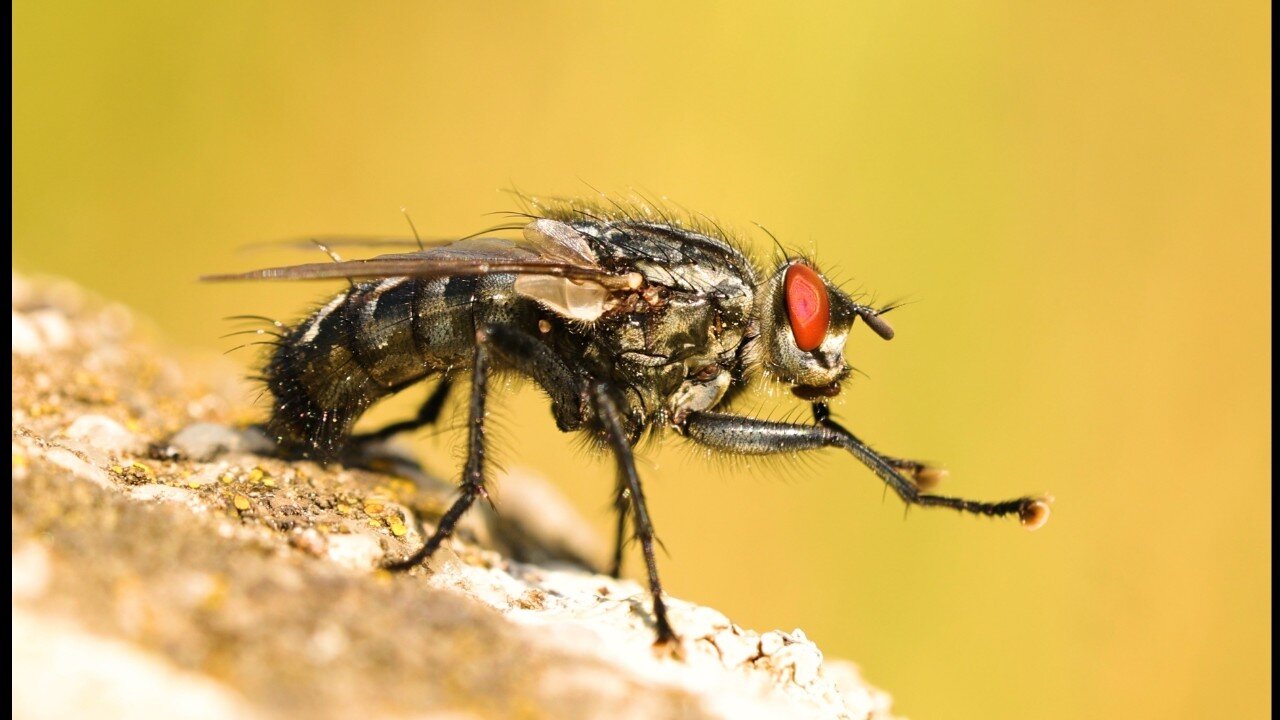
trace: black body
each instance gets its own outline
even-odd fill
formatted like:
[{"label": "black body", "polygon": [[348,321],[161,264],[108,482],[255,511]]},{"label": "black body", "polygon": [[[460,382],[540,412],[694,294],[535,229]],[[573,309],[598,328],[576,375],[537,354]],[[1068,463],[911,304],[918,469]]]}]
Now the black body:
[{"label": "black body", "polygon": [[[1043,499],[1028,497],[995,504],[929,494],[924,489],[941,475],[923,463],[881,456],[831,419],[823,398],[836,394],[850,369],[842,354],[847,333],[859,316],[883,338],[893,336],[877,310],[857,303],[827,283],[829,318],[820,346],[801,352],[787,322],[790,298],[782,280],[791,266],[809,261],[788,257],[768,276],[715,228],[645,214],[566,203],[523,216],[524,242],[480,238],[368,260],[276,268],[214,279],[280,279],[347,278],[352,285],[294,327],[284,327],[262,375],[274,399],[267,429],[285,451],[327,462],[340,456],[352,442],[410,429],[434,420],[455,377],[471,379],[468,453],[461,494],[424,547],[396,567],[414,567],[440,545],[475,498],[484,496],[484,409],[488,376],[495,370],[519,373],[547,392],[560,430],[586,432],[618,458],[618,533],[613,572],[618,574],[626,519],[631,516],[647,563],[659,642],[676,638],[666,616],[653,553],[653,531],[631,450],[646,430],[671,429],[692,441],[733,454],[773,454],[839,446],[867,465],[910,504],[944,506],[985,515],[1017,515],[1028,526],[1039,526],[1048,511]],[[721,411],[732,397],[760,374],[791,386],[797,396],[813,401],[814,424],[782,423],[737,416]],[[434,376],[440,383],[417,417],[366,436],[352,436],[353,423],[378,399]]]},{"label": "black body", "polygon": [[632,222],[604,226],[580,222],[570,224],[588,240],[603,267],[615,275],[640,274],[643,285],[614,292],[601,316],[589,324],[570,320],[514,289],[519,275],[510,273],[432,278],[398,277],[358,283],[288,331],[266,368],[267,385],[276,400],[268,428],[281,444],[311,458],[332,459],[342,452],[353,423],[372,402],[431,376],[464,371],[470,363],[477,331],[495,327],[537,345],[544,361],[525,355],[498,355],[494,366],[528,374],[551,395],[557,424],[563,431],[579,429],[591,414],[583,412],[581,390],[547,384],[561,374],[606,382],[616,392],[624,428],[632,443],[647,426],[666,426],[681,407],[668,401],[684,385],[724,384],[726,389],[744,384],[757,272],[748,259],[728,243],[681,228]]}]

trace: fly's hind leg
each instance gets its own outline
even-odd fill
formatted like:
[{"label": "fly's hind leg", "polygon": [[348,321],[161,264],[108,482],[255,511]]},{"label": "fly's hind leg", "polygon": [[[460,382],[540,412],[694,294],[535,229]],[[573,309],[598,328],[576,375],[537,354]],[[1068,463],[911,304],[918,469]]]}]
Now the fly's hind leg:
[{"label": "fly's hind leg", "polygon": [[488,335],[486,331],[480,329],[476,336],[471,391],[469,402],[467,457],[460,486],[461,494],[440,520],[435,531],[423,546],[410,557],[386,564],[386,569],[405,570],[417,565],[431,556],[452,533],[461,517],[478,497],[487,497],[484,481],[485,439],[485,406],[489,365]]},{"label": "fly's hind leg", "polygon": [[[499,359],[503,368],[517,372],[530,378],[546,391],[552,400],[553,413],[561,430],[572,430],[582,426],[587,394],[585,386],[547,346],[536,338],[519,330],[495,325],[477,331],[469,410],[467,459],[461,483],[462,493],[441,519],[436,531],[421,549],[408,558],[387,564],[388,569],[401,570],[410,568],[429,558],[454,529],[461,516],[474,502],[477,497],[487,497],[484,482],[485,439],[484,422],[487,381],[491,355]],[[438,387],[434,397],[442,392]]]},{"label": "fly's hind leg", "polygon": [[408,420],[395,422],[375,431],[351,435],[351,442],[357,445],[382,441],[398,434],[434,424],[439,418],[452,386],[452,378],[444,374],[423,404],[414,418]]},{"label": "fly's hind leg", "polygon": [[[593,398],[598,421],[617,461],[620,483],[629,495],[636,537],[640,544],[645,559],[652,598],[655,627],[657,637],[655,644],[661,646],[674,645],[678,647],[678,638],[669,621],[657,568],[654,546],[656,538],[635,464],[631,443],[623,426],[621,414],[606,385],[598,384],[593,389]],[[624,495],[619,491],[619,499]]]}]

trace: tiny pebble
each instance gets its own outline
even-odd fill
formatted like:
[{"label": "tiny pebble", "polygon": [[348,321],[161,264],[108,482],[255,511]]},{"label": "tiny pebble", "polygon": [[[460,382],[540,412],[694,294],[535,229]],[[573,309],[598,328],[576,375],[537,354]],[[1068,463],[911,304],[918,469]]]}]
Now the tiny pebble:
[{"label": "tiny pebble", "polygon": [[188,426],[177,433],[170,439],[168,444],[184,456],[199,461],[207,461],[229,451],[241,451],[244,445],[240,433],[226,426],[209,423],[197,423]]},{"label": "tiny pebble", "polygon": [[66,431],[67,436],[73,439],[82,441],[98,449],[113,453],[136,452],[140,449],[141,444],[136,436],[117,421],[102,415],[83,415],[74,420]]},{"label": "tiny pebble", "polygon": [[73,331],[66,317],[61,311],[50,309],[34,311],[26,315],[37,328],[47,348],[58,349],[70,346],[73,336]]},{"label": "tiny pebble", "polygon": [[24,315],[14,311],[12,315],[12,353],[22,355],[35,355],[43,349],[43,342],[36,327]]},{"label": "tiny pebble", "polygon": [[44,454],[45,459],[52,463],[69,471],[75,476],[81,479],[87,480],[103,487],[112,487],[111,480],[103,470],[85,461],[68,450],[61,448],[53,448]]},{"label": "tiny pebble", "polygon": [[358,569],[372,569],[376,567],[383,556],[381,545],[377,538],[371,535],[363,533],[354,534],[336,534],[328,537],[328,543],[327,554],[331,560],[347,567]]}]

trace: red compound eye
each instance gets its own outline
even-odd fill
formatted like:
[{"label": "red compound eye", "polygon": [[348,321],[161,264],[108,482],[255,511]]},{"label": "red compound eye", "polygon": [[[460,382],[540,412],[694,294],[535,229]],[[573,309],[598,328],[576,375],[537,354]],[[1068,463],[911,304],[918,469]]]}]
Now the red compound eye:
[{"label": "red compound eye", "polygon": [[829,301],[825,283],[819,274],[810,267],[800,264],[793,264],[787,269],[784,284],[784,290],[788,317],[797,347],[802,351],[810,352],[818,348],[824,340],[830,321]]}]

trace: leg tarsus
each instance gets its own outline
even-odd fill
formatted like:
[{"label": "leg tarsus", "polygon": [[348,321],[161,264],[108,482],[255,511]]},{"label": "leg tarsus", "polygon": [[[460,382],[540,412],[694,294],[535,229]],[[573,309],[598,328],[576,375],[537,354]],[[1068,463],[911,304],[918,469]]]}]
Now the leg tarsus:
[{"label": "leg tarsus", "polygon": [[[896,470],[907,473],[919,488],[923,490],[932,489],[948,476],[947,470],[922,461],[886,455],[877,453],[884,462]],[[856,442],[866,444],[832,418],[829,408],[824,402],[813,402],[812,409],[814,420],[818,424],[846,435]]]},{"label": "leg tarsus", "polygon": [[675,632],[668,620],[665,602],[661,593],[653,594],[656,639],[653,644],[654,649],[660,653],[668,654],[677,659],[684,659],[684,654],[681,639]]}]

